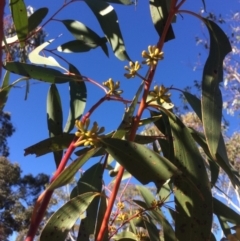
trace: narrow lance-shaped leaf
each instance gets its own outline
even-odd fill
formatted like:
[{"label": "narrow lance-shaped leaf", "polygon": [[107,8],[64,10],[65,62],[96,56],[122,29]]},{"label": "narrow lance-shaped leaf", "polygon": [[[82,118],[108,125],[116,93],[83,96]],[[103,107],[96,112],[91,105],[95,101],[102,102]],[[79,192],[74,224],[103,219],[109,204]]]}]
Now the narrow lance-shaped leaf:
[{"label": "narrow lance-shaped leaf", "polygon": [[95,197],[99,195],[99,193],[93,192],[89,192],[78,196],[72,199],[66,203],[52,215],[46,224],[40,236],[40,241],[62,241],[66,240],[68,234],[71,229],[79,217],[88,207]]},{"label": "narrow lance-shaped leaf", "polygon": [[101,0],[101,1],[113,3],[127,5],[132,5],[134,2],[130,0]]},{"label": "narrow lance-shaped leaf", "polygon": [[95,43],[87,43],[81,40],[72,40],[74,41],[69,41],[57,47],[57,49],[59,52],[68,53],[76,53],[87,52],[98,47],[99,46]]},{"label": "narrow lance-shaped leaf", "polygon": [[[153,23],[158,34],[161,37],[164,30],[165,26],[168,16],[168,2],[171,2],[167,0],[149,0],[150,7],[150,11]],[[170,24],[165,40],[165,42],[171,40],[175,38],[173,30],[171,25]]]},{"label": "narrow lance-shaped leaf", "polygon": [[[197,241],[208,240],[210,237],[212,221],[212,196],[210,186],[204,162],[202,157],[187,127],[175,116],[169,112],[168,114],[172,132],[175,158],[175,164],[183,173],[183,175],[175,178],[174,181],[175,190],[174,192],[175,196],[176,214],[175,222],[176,236],[179,240],[193,240]],[[201,229],[199,229],[199,225],[201,225]]]},{"label": "narrow lance-shaped leaf", "polygon": [[73,52],[83,52],[88,51],[93,48],[95,48],[99,46],[103,49],[104,53],[108,56],[108,49],[106,43],[106,38],[101,38],[99,35],[79,21],[73,20],[62,20],[62,22],[72,35],[78,40],[74,46],[74,44],[73,40],[72,42],[71,40],[72,44],[69,42],[68,46],[63,46],[67,44],[65,44],[58,47],[58,50],[61,51],[65,52],[64,48],[68,47],[72,48]]},{"label": "narrow lance-shaped leaf", "polygon": [[[94,148],[87,151],[78,158],[75,160],[61,172],[61,173],[47,188],[47,190],[53,190],[65,185],[69,183],[74,177],[77,172],[86,162],[88,160],[100,149],[98,148]],[[92,190],[81,189],[78,193],[76,189],[75,191],[75,195],[71,195],[71,199],[72,198],[83,193],[83,192],[94,191]],[[82,180],[85,181],[85,179]]]},{"label": "narrow lance-shaped leaf", "polygon": [[117,15],[113,7],[107,3],[102,1],[89,0],[85,0],[85,2],[93,12],[97,19],[111,46],[116,57],[120,59],[121,60],[130,60],[129,56],[127,55],[124,43],[119,25]]},{"label": "narrow lance-shaped leaf", "polygon": [[37,28],[41,23],[43,19],[44,19],[48,12],[48,8],[43,7],[45,8],[40,8],[35,11],[34,13],[29,16],[28,21],[28,32],[30,32]]},{"label": "narrow lance-shaped leaf", "polygon": [[[240,183],[238,179],[235,175],[236,171],[232,165],[230,163],[228,158],[227,153],[222,134],[220,134],[220,137],[218,145],[217,154],[213,157],[210,152],[206,142],[206,139],[204,135],[193,130],[190,130],[192,135],[193,136],[195,140],[203,149],[210,159],[215,160],[218,164],[228,175],[234,187],[239,185]],[[191,106],[199,118],[202,121],[201,103],[199,99],[195,96],[190,93],[187,92],[183,92],[184,95],[188,102]]]},{"label": "narrow lance-shaped leaf", "polygon": [[9,90],[10,92],[9,82],[10,72],[8,71],[6,71],[4,75],[0,91],[0,109],[1,111],[4,107],[8,98]]},{"label": "narrow lance-shaped leaf", "polygon": [[[150,214],[152,214],[157,222],[162,225],[163,230],[164,234],[164,240],[167,241],[177,241],[175,235],[174,231],[170,224],[166,218],[163,214],[159,206],[159,209],[152,209],[150,212]],[[148,188],[143,186],[137,186],[138,191],[139,189],[140,194],[143,198],[145,202],[145,207],[141,205],[143,209],[150,208],[152,207],[152,203],[155,199],[155,198]],[[163,198],[167,197],[165,196],[166,197],[161,197]]]},{"label": "narrow lance-shaped leaf", "polygon": [[[97,222],[98,217],[98,213],[99,203],[101,198],[100,196],[95,198],[89,206],[86,211],[86,216],[83,220],[82,218],[79,229],[78,234],[77,240],[82,241],[89,241],[89,236],[95,233],[95,229]],[[103,165],[99,163],[97,163],[88,169],[79,180],[79,185],[76,186],[77,192],[82,193],[81,182],[84,182],[92,186],[97,192],[101,192],[102,188],[102,176],[104,169],[103,170]],[[98,233],[94,234],[98,236]]]},{"label": "narrow lance-shaped leaf", "polygon": [[17,35],[20,42],[21,47],[23,48],[25,45],[25,39],[27,38],[28,32],[28,21],[27,12],[25,4],[23,0],[10,0],[10,6],[13,20],[16,30]]},{"label": "narrow lance-shaped leaf", "polygon": [[[97,221],[95,235],[97,235],[99,233],[104,217],[107,207],[107,200],[104,189],[102,192],[102,195],[99,197],[101,198],[98,211]],[[108,229],[107,229],[104,234],[102,241],[106,241],[110,240],[108,238]]]},{"label": "narrow lance-shaped leaf", "polygon": [[150,182],[154,182],[158,189],[171,177],[178,175],[181,173],[170,161],[154,152],[143,145],[137,144],[137,143],[119,139],[111,138],[104,138],[100,140],[103,143],[106,150],[109,154],[111,154],[114,159],[127,169],[128,172],[130,173],[143,184],[147,184]]},{"label": "narrow lance-shaped leaf", "polygon": [[129,231],[124,231],[122,232],[121,232],[113,236],[112,239],[117,241],[120,240],[131,240],[138,241],[139,239],[137,235]]},{"label": "narrow lance-shaped leaf", "polygon": [[63,133],[61,135],[49,138],[39,142],[23,150],[26,152],[24,154],[25,156],[31,154],[35,154],[37,157],[52,152],[63,150],[67,148],[75,137],[75,134],[71,134]]},{"label": "narrow lance-shaped leaf", "polygon": [[36,66],[31,64],[27,64],[18,62],[7,62],[5,66],[3,66],[5,69],[13,73],[28,77],[30,78],[39,80],[44,82],[53,83],[65,83],[72,80],[77,79],[72,76],[69,76],[64,74],[57,70],[40,66]]},{"label": "narrow lance-shaped leaf", "polygon": [[64,130],[64,132],[69,132],[74,128],[75,120],[80,119],[84,111],[86,104],[87,94],[87,90],[85,82],[81,80],[81,76],[80,72],[76,69],[76,67],[71,64],[69,66],[69,72],[76,75],[78,78],[78,80],[69,82],[70,102],[70,107],[67,121]]},{"label": "narrow lance-shaped leaf", "polygon": [[219,84],[223,81],[223,61],[225,57],[231,50],[231,46],[228,38],[218,25],[210,20],[204,19],[204,21],[208,29],[210,36],[210,46],[209,55],[206,62],[204,66],[202,81],[202,99],[201,103],[202,107],[202,120],[208,146],[211,154],[214,158],[216,154],[221,133],[222,106],[223,105],[221,92],[219,88]]},{"label": "narrow lance-shaped leaf", "polygon": [[[55,84],[52,84],[48,92],[47,99],[47,123],[49,132],[49,136],[52,137],[57,136],[62,134],[63,130],[62,131],[63,117],[62,108],[60,96],[58,92],[57,88]],[[63,150],[59,150],[61,151],[53,152],[56,165],[58,167],[59,164],[62,158]]]},{"label": "narrow lance-shaped leaf", "polygon": [[46,56],[41,56],[40,53],[41,51],[54,41],[54,39],[50,39],[52,40],[47,41],[35,48],[34,49],[32,52],[30,52],[28,56],[31,63],[36,64],[46,65],[49,66],[58,67],[64,69],[52,56],[44,57]]}]

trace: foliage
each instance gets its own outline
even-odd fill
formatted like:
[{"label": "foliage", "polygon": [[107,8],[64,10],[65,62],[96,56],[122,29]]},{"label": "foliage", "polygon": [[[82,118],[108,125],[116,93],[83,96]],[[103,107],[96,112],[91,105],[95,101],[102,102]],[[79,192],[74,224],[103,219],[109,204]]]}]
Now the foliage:
[{"label": "foliage", "polygon": [[39,174],[36,176],[29,175],[21,176],[21,170],[18,164],[14,164],[12,163],[4,157],[0,157],[0,183],[1,187],[0,194],[0,240],[9,240],[9,236],[15,231],[25,234],[30,222],[30,219],[34,204],[38,196],[43,190],[45,186],[49,179],[47,175],[43,174]]},{"label": "foliage", "polygon": [[[199,241],[216,240],[212,232],[213,214],[217,216],[224,234],[230,239],[239,236],[240,217],[237,213],[214,197],[214,188],[220,175],[219,168],[223,170],[229,178],[233,187],[237,189],[240,183],[239,174],[229,160],[222,132],[222,110],[223,102],[220,86],[223,81],[224,59],[231,50],[230,42],[223,30],[213,21],[187,10],[182,9],[185,0],[160,1],[154,0],[149,1],[152,20],[159,37],[157,44],[149,46],[142,53],[142,61],[132,61],[127,52],[115,10],[108,2],[116,3],[128,6],[132,4],[130,0],[120,0],[104,1],[88,0],[84,1],[96,18],[105,36],[101,37],[88,27],[76,20],[56,20],[55,15],[76,0],[69,0],[48,19],[45,19],[45,8],[36,10],[34,28],[29,28],[30,21],[23,1],[9,1],[17,40],[21,50],[26,47],[32,35],[39,33],[46,24],[52,21],[63,24],[76,40],[61,44],[56,50],[49,50],[50,56],[45,56],[41,53],[54,39],[48,41],[33,49],[28,56],[31,63],[20,63],[7,60],[4,66],[7,72],[20,75],[25,80],[35,79],[39,81],[49,83],[50,87],[47,98],[47,118],[49,137],[25,149],[25,155],[34,154],[38,156],[53,152],[57,169],[45,191],[37,199],[32,214],[26,241],[33,241],[55,190],[71,182],[78,170],[86,163],[97,157],[99,162],[91,166],[80,178],[70,194],[70,199],[49,218],[40,235],[40,240],[63,240],[70,239],[85,240],[94,239],[98,241],[107,240],[152,240],[179,241],[192,240]],[[203,128],[196,130],[185,125],[174,110],[170,91],[177,90],[172,87],[167,87],[163,84],[152,86],[159,61],[164,61],[163,48],[166,42],[175,40],[172,24],[176,20],[174,15],[186,13],[199,18],[206,27],[210,37],[209,50],[202,74],[201,89],[201,99],[185,91],[181,91],[196,115]],[[119,60],[128,60],[124,75],[128,79],[141,78],[136,94],[131,101],[124,99],[121,83],[111,78],[102,84],[85,76],[82,76],[75,66],[67,61],[67,68],[63,67],[52,55],[62,58],[56,51],[63,53],[78,53],[92,51],[99,46],[107,56],[109,47]],[[104,134],[105,128],[90,120],[91,115],[106,101],[117,101],[126,104],[123,120],[119,120],[119,127],[112,132]],[[66,83],[70,85],[70,108],[67,123],[63,127],[63,111],[57,85]],[[128,185],[121,191],[121,180],[130,176],[136,178],[141,184],[136,187],[139,198],[135,200],[122,200]],[[84,82],[89,82],[99,87],[105,94],[85,113],[87,90]],[[153,123],[161,135],[146,135],[137,134],[138,127]],[[4,78],[1,91],[2,107],[3,108],[11,87],[19,81],[8,84],[9,80]],[[110,169],[111,180],[113,187],[108,198],[104,169]],[[169,215],[162,211],[169,197],[174,203],[173,209],[169,208]],[[155,196],[145,185],[154,182],[157,192]],[[75,150],[78,156],[70,165],[66,165]],[[236,234],[231,234],[229,223],[235,226]],[[73,238],[71,230],[78,226],[78,233]],[[150,115],[143,120],[143,113],[146,109]],[[139,73],[143,68],[147,71],[145,77]],[[7,45],[5,45],[8,56],[12,54]],[[74,134],[70,133],[75,125],[77,130]],[[113,160],[117,161],[114,169],[112,165]],[[44,19],[42,27],[38,27]],[[20,7],[24,11],[17,11]]]}]

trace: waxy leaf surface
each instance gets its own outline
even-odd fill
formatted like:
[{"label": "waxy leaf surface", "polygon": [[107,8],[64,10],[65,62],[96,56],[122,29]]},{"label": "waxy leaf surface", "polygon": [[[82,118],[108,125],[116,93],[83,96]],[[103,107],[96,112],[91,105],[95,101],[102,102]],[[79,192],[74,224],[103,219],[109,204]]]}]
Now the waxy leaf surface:
[{"label": "waxy leaf surface", "polygon": [[205,19],[204,21],[208,29],[210,36],[210,46],[209,55],[204,66],[202,81],[202,98],[201,103],[202,109],[202,120],[207,143],[209,147],[209,150],[213,157],[216,155],[221,134],[222,107],[223,103],[222,101],[222,97],[219,85],[223,80],[223,61],[225,57],[231,50],[231,46],[228,38],[221,28],[215,23],[209,20]]},{"label": "waxy leaf surface", "polygon": [[[47,121],[49,133],[49,137],[53,137],[62,134],[62,129],[63,117],[61,101],[57,88],[55,84],[52,84],[48,92],[47,99]],[[61,150],[62,151],[53,152],[55,163],[58,168],[58,166],[62,158],[63,151]]]},{"label": "waxy leaf surface", "polygon": [[68,147],[75,137],[75,134],[71,134],[63,133],[61,135],[49,138],[35,144],[23,150],[25,151],[24,155],[35,154],[37,157],[52,152],[63,150],[67,148],[69,148]]},{"label": "waxy leaf surface", "polygon": [[7,62],[4,68],[9,71],[16,74],[34,79],[36,79],[44,82],[53,83],[65,83],[71,81],[75,79],[73,76],[69,76],[64,74],[57,70],[40,66],[36,66],[31,64],[27,64],[18,62]]},{"label": "waxy leaf surface", "polygon": [[46,224],[40,236],[40,241],[62,241],[66,240],[68,233],[71,229],[79,217],[88,207],[95,197],[99,195],[99,193],[93,192],[89,192],[78,196],[72,199],[66,203],[52,215]]},{"label": "waxy leaf surface", "polygon": [[[86,104],[87,94],[87,90],[86,85],[84,81],[79,80],[77,81],[71,81],[69,82],[70,100],[70,107],[67,121],[64,130],[64,132],[69,132],[74,128],[75,122],[76,120],[80,119],[84,111]],[[70,64],[69,67],[69,71],[74,74],[78,77],[81,78],[81,74],[80,73],[76,68],[76,67]]]},{"label": "waxy leaf surface", "polygon": [[23,48],[25,45],[25,41],[27,37],[28,33],[28,23],[27,10],[25,4],[23,0],[10,0],[10,7],[12,15],[13,20],[18,38],[20,42],[20,46]]},{"label": "waxy leaf surface", "polygon": [[28,32],[30,32],[37,28],[41,23],[43,19],[44,19],[48,12],[48,8],[43,7],[45,8],[40,8],[36,10],[33,14],[29,16],[28,21]]},{"label": "waxy leaf surface", "polygon": [[166,180],[173,176],[179,175],[181,173],[170,161],[163,157],[159,155],[145,146],[137,143],[124,140],[112,138],[105,138],[100,141],[103,143],[106,150],[114,159],[127,169],[128,172],[130,173],[136,178],[143,184],[147,184],[150,182],[154,182],[157,187],[160,188]]},{"label": "waxy leaf surface", "polygon": [[107,3],[103,1],[87,0],[85,0],[85,2],[89,7],[92,11],[96,17],[99,23],[109,42],[116,57],[120,59],[121,60],[130,60],[128,55],[127,55],[124,43],[119,25],[117,15],[113,7]]}]

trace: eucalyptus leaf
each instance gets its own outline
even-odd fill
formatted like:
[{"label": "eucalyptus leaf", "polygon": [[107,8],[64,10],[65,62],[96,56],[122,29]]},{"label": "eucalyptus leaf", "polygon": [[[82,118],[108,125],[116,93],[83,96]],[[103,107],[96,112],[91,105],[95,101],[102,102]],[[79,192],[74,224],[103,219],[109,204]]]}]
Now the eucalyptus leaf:
[{"label": "eucalyptus leaf", "polygon": [[25,156],[30,154],[34,154],[38,157],[42,155],[44,155],[48,153],[62,150],[66,149],[71,143],[74,139],[75,138],[75,134],[71,134],[63,133],[63,134],[49,138],[46,139],[31,146],[24,149],[25,153],[24,154]]},{"label": "eucalyptus leaf", "polygon": [[53,83],[60,83],[58,84],[65,83],[77,79],[72,76],[69,76],[64,74],[57,70],[40,66],[36,66],[31,64],[27,64],[18,62],[7,62],[4,67],[7,70],[15,74],[16,74],[30,78],[39,80],[44,82]]},{"label": "eucalyptus leaf", "polygon": [[[64,169],[60,174],[47,188],[49,190],[53,190],[60,187],[65,185],[69,183],[74,177],[77,172],[86,162],[88,160],[100,149],[98,148],[93,148],[95,149],[91,149],[72,162],[69,166]],[[74,196],[73,194],[71,197],[72,198],[78,195],[83,194],[83,188],[82,192],[76,192]],[[90,188],[86,190],[85,191],[85,192],[94,191],[100,191],[98,190],[90,190]],[[90,185],[92,185],[92,183],[87,183]],[[75,189],[78,190],[78,188]]]},{"label": "eucalyptus leaf", "polygon": [[40,55],[39,53],[50,44],[55,40],[53,39],[52,39],[48,41],[43,43],[37,47],[31,52],[29,53],[28,57],[31,63],[36,64],[40,64],[50,66],[56,67],[63,68],[52,56],[45,57]]},{"label": "eucalyptus leaf", "polygon": [[38,27],[41,23],[43,19],[44,19],[48,12],[48,8],[44,7],[45,8],[40,8],[35,11],[34,13],[29,16],[28,21],[28,31],[29,33]]},{"label": "eucalyptus leaf", "polygon": [[41,233],[40,237],[40,241],[62,241],[66,240],[68,233],[71,229],[79,217],[79,215],[85,212],[85,211],[96,196],[99,196],[99,193],[93,192],[89,192],[78,196],[72,199],[67,202],[59,209],[52,215],[44,227]]},{"label": "eucalyptus leaf", "polygon": [[[156,30],[159,36],[160,37],[161,37],[164,30],[167,19],[169,14],[168,7],[168,0],[149,0],[150,7],[150,11],[153,23]],[[166,35],[165,42],[171,40],[175,38],[173,30],[171,24]]]},{"label": "eucalyptus leaf", "polygon": [[121,232],[113,236],[112,239],[117,241],[124,240],[122,241],[133,240],[137,241],[139,240],[137,235],[129,231],[125,231]]},{"label": "eucalyptus leaf", "polygon": [[101,0],[101,1],[113,3],[118,4],[128,5],[132,5],[134,2],[130,0]]},{"label": "eucalyptus leaf", "polygon": [[[69,82],[70,102],[70,107],[67,121],[65,126],[64,131],[65,132],[69,133],[74,127],[75,123],[76,120],[80,119],[84,111],[86,104],[87,94],[87,90],[86,85],[84,81],[79,80],[77,81],[71,81]],[[69,66],[69,71],[74,74],[80,78],[81,76],[80,72],[78,71],[76,67],[71,64]]]},{"label": "eucalyptus leaf", "polygon": [[[71,194],[71,198],[77,195],[84,193],[84,189],[82,187],[81,183],[84,182],[91,186],[91,189],[86,189],[89,186],[85,186],[85,191],[86,192],[92,191],[93,188],[96,192],[101,192],[102,188],[102,177],[104,169],[103,170],[103,165],[99,163],[97,163],[92,166],[84,172],[83,176],[78,181],[77,185],[73,190]],[[98,211],[100,199],[101,198],[100,196],[95,198],[89,206],[86,211],[86,217],[81,220],[80,226],[79,228],[77,240],[82,241],[89,241],[89,237],[90,235],[95,233],[95,228],[97,223],[98,217]],[[98,234],[97,232],[96,235]]]},{"label": "eucalyptus leaf", "polygon": [[25,41],[27,37],[28,33],[28,23],[27,10],[25,4],[23,0],[10,0],[10,3],[9,3],[12,15],[12,17],[16,31],[18,38],[19,39],[21,48],[23,48],[25,45]]},{"label": "eucalyptus leaf", "polygon": [[231,50],[231,45],[228,38],[221,28],[217,24],[210,20],[204,18],[204,22],[208,29],[210,36],[210,46],[209,55],[204,66],[202,81],[202,98],[201,102],[202,110],[202,120],[207,143],[209,147],[209,150],[213,157],[216,155],[221,134],[222,105],[223,105],[221,92],[219,88],[219,84],[223,81],[223,61],[225,57]]},{"label": "eucalyptus leaf", "polygon": [[96,17],[99,23],[109,42],[116,57],[120,59],[121,60],[130,60],[129,56],[127,54],[122,36],[118,21],[117,15],[113,7],[107,3],[103,1],[87,0],[85,0],[85,2],[92,11]]},{"label": "eucalyptus leaf", "polygon": [[[176,217],[175,221],[176,235],[177,239],[182,240],[194,240],[196,241],[207,240],[210,236],[212,224],[212,196],[208,177],[203,159],[195,142],[188,129],[176,116],[169,112],[169,119],[172,132],[175,158],[174,164],[183,172],[183,175],[175,178],[174,180],[175,192]],[[202,229],[199,229],[199,224],[201,224]]]},{"label": "eucalyptus leaf", "polygon": [[128,141],[114,138],[103,138],[101,140],[107,152],[115,158],[115,160],[125,167],[127,171],[131,174],[143,184],[147,184],[150,182],[154,182],[159,189],[167,180],[173,176],[180,175],[181,173],[170,161],[154,152],[143,145]]},{"label": "eucalyptus leaf", "polygon": [[[55,84],[52,84],[48,92],[47,99],[47,121],[49,133],[49,136],[52,137],[57,136],[62,134],[63,130],[62,131],[63,117],[62,108],[60,96],[58,92],[57,88]],[[59,150],[61,151],[53,152],[56,165],[58,167],[62,158],[63,150]]]},{"label": "eucalyptus leaf", "polygon": [[59,51],[63,51],[64,52],[68,50],[74,52],[84,52],[90,50],[91,48],[95,48],[99,46],[103,49],[104,53],[108,56],[108,49],[106,43],[106,39],[99,36],[99,35],[79,21],[73,20],[62,20],[62,22],[69,31],[78,41],[73,42],[73,41],[69,42],[60,48],[59,47]]},{"label": "eucalyptus leaf", "polygon": [[1,87],[0,92],[0,110],[4,110],[3,109],[7,101],[9,92],[11,88],[9,85],[9,81],[10,73],[9,71],[6,71],[3,78]]}]

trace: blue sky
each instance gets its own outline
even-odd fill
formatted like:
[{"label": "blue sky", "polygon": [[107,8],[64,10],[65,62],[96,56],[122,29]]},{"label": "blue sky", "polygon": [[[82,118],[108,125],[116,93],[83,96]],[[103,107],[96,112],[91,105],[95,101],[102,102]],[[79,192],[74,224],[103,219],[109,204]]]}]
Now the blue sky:
[{"label": "blue sky", "polygon": [[[46,100],[49,84],[44,83],[31,80],[30,92],[27,101],[24,102],[25,88],[15,88],[11,90],[8,101],[5,107],[5,111],[11,112],[13,125],[16,127],[16,133],[9,139],[10,153],[10,161],[19,163],[24,173],[31,173],[36,174],[40,172],[51,174],[55,171],[55,166],[52,154],[50,154],[37,158],[33,155],[23,156],[25,148],[42,140],[48,138],[48,134],[46,118]],[[168,87],[172,85],[177,88],[183,88],[197,80],[201,80],[201,69],[193,72],[193,67],[197,59],[198,52],[202,52],[202,58],[203,64],[206,54],[201,46],[196,46],[195,37],[201,35],[203,28],[199,20],[187,15],[177,16],[177,22],[173,26],[176,37],[174,41],[167,42],[164,47],[165,58],[159,65],[155,79],[153,84],[163,84]],[[148,1],[139,1],[137,5],[128,6],[114,5],[119,19],[119,23],[121,28],[127,51],[132,60],[141,60],[141,52],[149,45],[154,45],[158,40],[158,36],[152,24],[148,5]],[[127,100],[132,98],[140,82],[139,78],[128,80],[123,76],[124,72],[124,66],[129,63],[117,60],[109,48],[110,58],[106,57],[101,49],[97,48],[89,52],[80,54],[62,54],[62,56],[75,65],[83,75],[87,76],[101,83],[111,77],[115,80],[121,81],[121,87],[124,91],[124,96]],[[91,28],[101,36],[104,35],[96,19],[84,2],[78,2],[70,5],[55,17],[57,19],[72,19],[80,21]],[[92,121],[97,120],[100,126],[105,126],[106,130],[110,131],[117,127],[121,120],[125,106],[117,102],[107,102],[97,110],[91,118]],[[62,34],[62,36],[56,39],[49,47],[50,49],[54,48],[67,41],[73,40],[72,36],[60,22],[52,21],[44,28],[47,34],[46,40],[52,39]],[[238,0],[227,1],[219,0],[216,8],[216,0],[207,0],[206,2],[208,11],[213,11],[216,13],[229,14],[240,8]],[[27,6],[31,5],[35,9],[42,7],[49,7],[49,12],[44,22],[60,7],[63,1],[30,0],[25,2]],[[86,111],[100,98],[104,95],[103,91],[87,82],[88,95]],[[61,95],[65,122],[68,114],[69,97],[67,84],[57,85]],[[187,1],[187,3],[181,9],[189,9],[198,12],[202,7],[202,0]],[[173,99],[178,101],[179,92],[172,92]],[[11,75],[11,80],[13,81],[19,78],[15,75]],[[144,75],[147,69],[143,68],[140,72]],[[25,85],[23,83],[18,86]]]},{"label": "blue sky", "polygon": [[[9,111],[12,116],[12,121],[16,129],[16,133],[9,139],[10,153],[9,159],[13,162],[19,162],[24,174],[30,173],[35,174],[43,172],[51,175],[55,170],[55,165],[52,153],[38,158],[33,155],[24,157],[24,149],[29,146],[49,137],[48,136],[46,110],[46,101],[49,84],[44,83],[31,80],[30,92],[27,101],[24,101],[25,87],[19,88],[13,88],[10,92],[8,101],[5,107],[5,111]],[[195,37],[201,35],[203,27],[199,20],[187,15],[177,16],[177,23],[173,24],[176,40],[165,43],[164,50],[164,60],[160,63],[154,80],[154,84],[163,84],[167,87],[172,85],[177,88],[183,88],[193,83],[193,80],[201,80],[201,69],[194,71],[193,70],[199,52],[202,52],[202,64],[207,56],[205,50],[200,46],[196,46]],[[141,61],[141,52],[149,45],[154,45],[158,40],[158,36],[152,24],[149,10],[148,1],[139,1],[137,6],[128,6],[114,5],[119,19],[119,23],[121,28],[127,51],[132,60],[137,60]],[[123,76],[124,72],[124,66],[129,63],[117,60],[109,48],[110,58],[106,57],[101,49],[97,48],[89,52],[80,54],[62,54],[62,56],[75,65],[79,70],[81,74],[89,77],[100,83],[110,78],[121,81],[121,87],[124,91],[123,96],[127,99],[132,99],[134,94],[140,83],[140,79],[134,79],[128,80]],[[90,119],[93,121],[97,120],[100,126],[105,126],[107,132],[117,128],[122,118],[125,106],[118,102],[107,102],[102,105]],[[78,2],[69,6],[55,17],[57,19],[72,19],[80,21],[102,36],[104,35],[96,19],[84,2]],[[67,41],[73,40],[72,36],[61,23],[53,21],[49,23],[44,29],[47,34],[46,40],[52,39],[62,34],[62,36],[57,39],[48,47],[52,49]],[[206,0],[207,11],[213,11],[217,14],[221,12],[223,16],[239,10],[240,5],[238,0],[221,0],[217,1],[213,0]],[[40,1],[34,0],[25,0],[26,6],[32,6],[35,10],[41,7],[49,7],[49,12],[44,22],[60,7],[63,1],[56,0],[54,1],[44,0]],[[86,112],[100,98],[104,95],[103,91],[87,82],[88,94]],[[68,84],[63,84],[58,86],[62,101],[64,116],[65,122],[68,114],[69,97],[68,92]],[[202,7],[202,0],[189,1],[181,8],[198,12]],[[175,91],[171,93],[176,106],[177,105],[179,93]],[[237,121],[231,118],[234,130],[238,127]],[[17,80],[18,76],[11,75],[11,81]],[[140,72],[144,75],[147,69],[143,68]],[[25,85],[23,83],[18,86]]]}]

